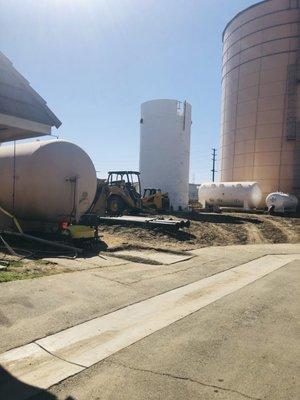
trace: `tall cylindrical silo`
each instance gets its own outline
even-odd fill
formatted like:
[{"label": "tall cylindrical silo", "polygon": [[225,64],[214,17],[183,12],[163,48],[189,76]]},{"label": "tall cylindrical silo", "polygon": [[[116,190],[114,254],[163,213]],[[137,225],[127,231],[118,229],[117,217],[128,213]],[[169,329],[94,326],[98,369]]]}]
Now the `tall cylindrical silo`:
[{"label": "tall cylindrical silo", "polygon": [[141,109],[140,132],[140,168],[142,189],[149,188],[157,188],[169,193],[170,203],[174,210],[186,209],[188,205],[189,177],[190,143],[191,121],[191,105],[186,102],[180,102],[176,100],[152,100],[142,104]]},{"label": "tall cylindrical silo", "polygon": [[222,101],[221,153],[221,181],[258,181],[264,194],[262,203],[269,192],[282,191],[300,195],[300,0],[267,0],[254,5],[238,14],[226,27],[223,36]]}]

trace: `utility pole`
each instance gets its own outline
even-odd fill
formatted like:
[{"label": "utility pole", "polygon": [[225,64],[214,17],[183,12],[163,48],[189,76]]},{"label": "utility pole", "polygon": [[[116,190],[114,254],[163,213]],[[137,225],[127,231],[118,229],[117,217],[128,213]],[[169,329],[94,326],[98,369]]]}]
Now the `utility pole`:
[{"label": "utility pole", "polygon": [[215,182],[215,173],[217,172],[215,168],[216,166],[216,152],[217,152],[216,148],[213,148],[212,151],[213,151],[212,155],[213,167],[211,171],[212,173],[212,181]]}]

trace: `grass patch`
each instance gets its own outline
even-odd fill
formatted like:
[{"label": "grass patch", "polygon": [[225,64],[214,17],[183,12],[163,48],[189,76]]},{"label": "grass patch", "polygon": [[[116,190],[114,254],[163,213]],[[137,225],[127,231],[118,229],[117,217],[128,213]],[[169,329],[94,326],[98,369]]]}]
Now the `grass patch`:
[{"label": "grass patch", "polygon": [[10,265],[4,269],[0,269],[0,283],[3,283],[18,280],[33,279],[65,272],[68,272],[64,270],[56,268],[56,266],[47,261],[41,260],[34,260],[31,262],[24,262],[20,261],[10,260]]},{"label": "grass patch", "polygon": [[46,274],[39,272],[29,272],[31,271],[25,272],[24,271],[22,272],[12,271],[8,269],[9,270],[4,271],[0,271],[0,283],[8,282],[17,280],[30,279],[36,278],[39,277],[43,276]]},{"label": "grass patch", "polygon": [[23,263],[20,261],[11,261],[9,267],[10,268],[19,268],[23,267]]}]

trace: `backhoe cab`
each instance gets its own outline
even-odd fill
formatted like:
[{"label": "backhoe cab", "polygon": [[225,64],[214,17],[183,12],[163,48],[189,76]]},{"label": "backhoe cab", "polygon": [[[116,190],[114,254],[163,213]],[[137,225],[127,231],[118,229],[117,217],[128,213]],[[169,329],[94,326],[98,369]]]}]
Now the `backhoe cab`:
[{"label": "backhoe cab", "polygon": [[102,180],[98,179],[98,186],[95,200],[90,212],[100,216],[107,214],[114,216],[122,215],[126,211],[131,212],[136,212],[140,211],[142,206],[141,203],[140,173],[135,171],[109,171],[107,180]]},{"label": "backhoe cab", "polygon": [[109,195],[107,201],[107,208],[108,212],[112,215],[121,215],[125,210],[130,211],[137,211],[141,210],[141,196],[140,173],[135,171],[111,171],[108,173],[108,177],[107,181],[109,189]]}]

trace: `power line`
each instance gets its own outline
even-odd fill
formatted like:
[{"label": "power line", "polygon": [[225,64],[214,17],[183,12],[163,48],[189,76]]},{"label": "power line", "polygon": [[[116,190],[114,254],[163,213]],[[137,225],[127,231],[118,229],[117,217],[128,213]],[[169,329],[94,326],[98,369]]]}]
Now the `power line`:
[{"label": "power line", "polygon": [[217,152],[216,148],[213,148],[212,151],[213,151],[212,155],[213,167],[211,171],[212,173],[212,181],[215,182],[215,177],[216,171],[217,173],[215,166],[216,168],[216,152]]}]

